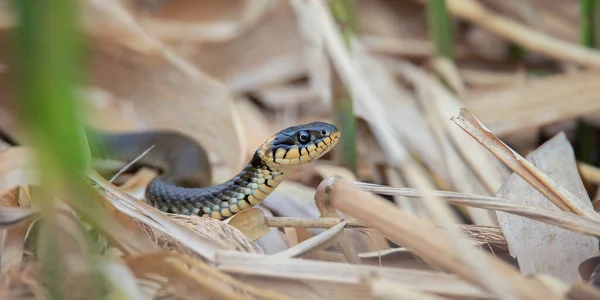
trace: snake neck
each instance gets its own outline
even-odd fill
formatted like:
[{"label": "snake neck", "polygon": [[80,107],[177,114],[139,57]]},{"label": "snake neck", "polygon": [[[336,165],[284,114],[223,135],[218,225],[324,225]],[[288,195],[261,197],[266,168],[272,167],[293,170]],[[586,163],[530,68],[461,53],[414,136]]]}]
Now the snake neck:
[{"label": "snake neck", "polygon": [[156,179],[151,182],[147,188],[146,197],[152,205],[166,212],[190,215],[194,214],[217,219],[227,218],[243,210],[257,205],[269,195],[290,173],[291,169],[276,169],[269,166],[255,153],[251,161],[237,174],[227,181],[217,185],[203,188],[188,188],[176,186],[170,183]]}]

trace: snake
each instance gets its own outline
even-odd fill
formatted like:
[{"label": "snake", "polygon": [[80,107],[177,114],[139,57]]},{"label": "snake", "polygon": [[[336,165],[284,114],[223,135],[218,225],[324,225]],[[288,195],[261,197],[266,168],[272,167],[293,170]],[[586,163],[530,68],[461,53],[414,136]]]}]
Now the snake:
[{"label": "snake", "polygon": [[268,196],[298,167],[309,164],[322,157],[336,145],[341,135],[337,127],[329,123],[317,121],[288,127],[274,134],[258,147],[247,164],[235,175],[227,181],[212,185],[211,165],[206,150],[192,138],[180,132],[167,130],[153,130],[124,133],[111,133],[96,131],[91,133],[98,146],[91,149],[93,157],[123,161],[133,161],[150,148],[149,152],[134,163],[133,169],[141,167],[148,167],[159,170],[159,174],[150,181],[144,190],[144,197],[147,203],[165,213],[199,216],[212,219],[223,220],[258,204]]}]

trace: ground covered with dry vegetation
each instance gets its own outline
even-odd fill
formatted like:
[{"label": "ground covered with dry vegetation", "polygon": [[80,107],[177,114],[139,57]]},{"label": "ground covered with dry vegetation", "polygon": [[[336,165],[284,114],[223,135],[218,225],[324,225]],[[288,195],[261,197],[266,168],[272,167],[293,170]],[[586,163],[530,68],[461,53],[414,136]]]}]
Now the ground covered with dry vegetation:
[{"label": "ground covered with dry vegetation", "polygon": [[[85,41],[86,77],[76,91],[85,125],[112,132],[170,129],[186,132],[209,151],[215,184],[232,177],[248,162],[257,147],[275,132],[287,126],[319,120],[336,123],[342,131],[342,142],[329,155],[295,172],[262,203],[223,222],[198,217],[165,214],[141,201],[145,187],[157,172],[148,168],[122,176],[116,185],[90,170],[84,185],[92,188],[82,194],[67,185],[54,189],[50,225],[38,226],[48,215],[41,212],[38,170],[29,147],[16,144],[28,136],[15,104],[12,40],[17,21],[8,1],[0,1],[0,207],[0,296],[4,299],[46,299],[65,291],[62,298],[168,299],[600,299],[600,291],[589,281],[599,262],[600,217],[596,211],[600,179],[598,129],[600,118],[600,50],[581,42],[582,10],[577,0],[446,0],[451,48],[441,50],[428,4],[441,1],[357,0],[353,8],[351,1],[289,0],[83,0],[79,16]],[[60,251],[40,251],[54,242]]]}]

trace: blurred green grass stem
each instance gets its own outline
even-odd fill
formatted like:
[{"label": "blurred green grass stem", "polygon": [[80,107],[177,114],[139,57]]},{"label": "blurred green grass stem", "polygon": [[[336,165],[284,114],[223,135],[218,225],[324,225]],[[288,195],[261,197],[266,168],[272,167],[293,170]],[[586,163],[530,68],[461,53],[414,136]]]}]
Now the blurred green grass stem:
[{"label": "blurred green grass stem", "polygon": [[[353,109],[353,100],[347,89],[341,88],[339,92],[333,94],[333,105],[334,121],[342,133],[339,145],[334,148],[334,155],[337,163],[347,168],[355,174],[357,173],[357,157],[356,134],[357,121]],[[333,16],[339,26],[347,46],[351,50],[351,40],[356,34],[357,30],[356,7],[356,0],[330,0],[330,5]],[[341,82],[338,77],[335,73],[334,86],[342,87]]]},{"label": "blurred green grass stem", "polygon": [[[68,292],[64,290],[66,272],[64,223],[55,211],[55,200],[58,195],[67,195],[69,201],[85,209],[87,214],[94,215],[100,213],[97,209],[98,203],[91,199],[85,177],[89,161],[87,143],[78,119],[76,95],[76,86],[83,74],[80,68],[82,64],[82,42],[78,31],[79,1],[71,0],[60,1],[13,1],[18,23],[14,38],[15,45],[16,71],[15,84],[21,124],[27,133],[26,144],[34,150],[41,183],[39,193],[32,193],[34,202],[41,210],[42,216],[37,243],[38,252],[42,265],[43,283],[52,299],[64,299]],[[86,296],[94,299],[95,291],[89,291]]]},{"label": "blurred green grass stem", "polygon": [[434,43],[436,56],[451,59],[453,58],[453,45],[452,26],[449,14],[446,5],[445,0],[428,0],[427,5],[428,23],[430,30],[430,36]]},{"label": "blurred green grass stem", "polygon": [[581,44],[590,47],[594,46],[595,33],[594,32],[594,5],[596,0],[580,0],[580,10],[581,14],[580,29],[580,40]]},{"label": "blurred green grass stem", "polygon": [[[580,28],[580,43],[584,46],[591,48],[600,48],[600,0],[580,0],[580,11],[581,15]],[[597,165],[599,160],[595,158],[598,151],[598,136],[596,132],[597,130],[584,122],[578,122],[577,143],[576,147],[578,160],[591,164]]]}]

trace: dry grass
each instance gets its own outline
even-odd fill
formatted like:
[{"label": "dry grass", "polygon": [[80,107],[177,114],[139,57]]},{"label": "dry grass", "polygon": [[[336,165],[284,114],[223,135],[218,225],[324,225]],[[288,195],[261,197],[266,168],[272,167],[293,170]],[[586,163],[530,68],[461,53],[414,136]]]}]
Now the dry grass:
[{"label": "dry grass", "polygon": [[[597,125],[600,108],[596,66],[600,65],[600,52],[577,45],[578,1],[552,0],[527,0],[518,5],[498,0],[480,1],[446,0],[455,21],[462,20],[464,26],[455,26],[455,61],[436,57],[428,33],[424,1],[358,0],[358,32],[348,49],[326,3],[321,0],[292,1],[86,0],[82,14],[89,45],[89,82],[80,89],[86,124],[111,132],[167,127],[188,133],[209,150],[215,183],[229,178],[245,164],[259,144],[281,127],[316,120],[332,121],[331,105],[338,78],[352,96],[359,127],[357,133],[359,160],[357,175],[335,165],[330,155],[296,172],[258,207],[245,211],[225,222],[201,218],[165,214],[138,199],[156,172],[144,168],[117,186],[90,170],[88,177],[94,199],[108,211],[107,219],[83,218],[76,206],[64,199],[58,207],[61,242],[71,251],[64,280],[72,299],[88,296],[95,274],[90,272],[90,262],[103,275],[106,298],[139,299],[496,299],[600,299],[600,291],[586,283],[598,263],[599,217],[591,200],[597,200],[599,168],[576,160],[571,142],[577,137],[572,124],[578,117]],[[0,138],[0,299],[47,299],[49,293],[41,275],[35,237],[39,206],[35,200],[37,175],[29,149],[5,144]],[[0,128],[16,140],[24,139],[14,110],[9,37],[14,25],[10,11],[1,6],[3,18],[0,48]],[[518,63],[508,56],[510,43],[531,51]],[[554,137],[541,144],[537,136],[550,133]],[[533,69],[545,71],[551,75],[532,76]],[[88,246],[94,255],[79,255]]]}]

